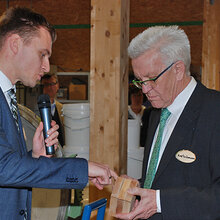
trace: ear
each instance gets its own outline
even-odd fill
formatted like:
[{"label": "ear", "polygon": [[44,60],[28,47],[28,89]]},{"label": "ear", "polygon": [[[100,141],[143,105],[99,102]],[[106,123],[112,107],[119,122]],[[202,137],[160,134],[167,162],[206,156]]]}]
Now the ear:
[{"label": "ear", "polygon": [[21,45],[21,39],[19,35],[17,34],[11,34],[13,35],[9,36],[9,46],[11,51],[14,55],[17,54]]},{"label": "ear", "polygon": [[174,64],[175,66],[176,76],[177,80],[182,80],[184,76],[185,72],[185,63],[184,65],[183,61],[178,61]]}]

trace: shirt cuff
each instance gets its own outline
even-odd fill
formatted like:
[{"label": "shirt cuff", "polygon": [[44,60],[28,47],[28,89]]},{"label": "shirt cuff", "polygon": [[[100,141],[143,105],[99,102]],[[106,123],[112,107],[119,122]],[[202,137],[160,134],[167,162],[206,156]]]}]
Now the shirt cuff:
[{"label": "shirt cuff", "polygon": [[157,213],[161,213],[161,209],[160,196],[160,190],[156,190],[156,199],[157,209]]}]

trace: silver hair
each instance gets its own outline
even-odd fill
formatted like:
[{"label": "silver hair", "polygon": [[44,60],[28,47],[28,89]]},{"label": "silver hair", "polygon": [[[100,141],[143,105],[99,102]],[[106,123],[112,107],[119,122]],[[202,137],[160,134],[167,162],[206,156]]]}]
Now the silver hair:
[{"label": "silver hair", "polygon": [[180,60],[184,62],[186,69],[186,73],[190,76],[190,65],[191,61],[190,48],[190,44],[187,36],[184,31],[177,26],[154,26],[156,27],[151,27],[147,29],[138,35],[134,38],[132,40],[129,45],[128,50],[128,54],[131,59],[137,58],[144,53],[149,50],[154,50],[160,54],[163,62],[167,65]]}]

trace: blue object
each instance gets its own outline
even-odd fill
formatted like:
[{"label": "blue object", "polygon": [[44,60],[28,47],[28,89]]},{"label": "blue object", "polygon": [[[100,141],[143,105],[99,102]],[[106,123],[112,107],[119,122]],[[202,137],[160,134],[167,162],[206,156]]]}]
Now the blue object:
[{"label": "blue object", "polygon": [[91,212],[97,209],[98,209],[97,216],[96,220],[104,220],[105,211],[107,202],[107,199],[105,198],[98,200],[89,204],[85,205],[83,212],[82,220],[89,220],[91,215]]}]

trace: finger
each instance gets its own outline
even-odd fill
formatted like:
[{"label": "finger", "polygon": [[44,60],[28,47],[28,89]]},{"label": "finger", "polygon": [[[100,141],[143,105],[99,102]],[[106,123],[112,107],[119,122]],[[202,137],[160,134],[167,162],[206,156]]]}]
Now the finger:
[{"label": "finger", "polygon": [[125,220],[129,219],[133,219],[130,214],[131,213],[127,214],[123,214],[119,213],[121,214],[115,214],[114,217],[120,219],[127,219]]},{"label": "finger", "polygon": [[46,142],[51,141],[54,139],[57,139],[58,137],[59,133],[60,132],[56,131],[52,133],[45,139]]},{"label": "finger", "polygon": [[109,175],[105,175],[101,176],[97,176],[96,178],[98,182],[102,185],[107,185],[111,184],[111,178],[110,180]]},{"label": "finger", "polygon": [[110,177],[113,177],[115,181],[118,177],[117,173],[112,170],[110,170]]},{"label": "finger", "polygon": [[47,139],[52,140],[58,138],[59,134],[59,132],[58,131],[54,131],[54,132],[50,134],[47,138]]},{"label": "finger", "polygon": [[139,203],[140,202],[136,199],[132,208],[132,212],[138,205]]},{"label": "finger", "polygon": [[90,181],[100,190],[104,189],[103,188],[103,184],[102,186],[96,178],[95,178]]},{"label": "finger", "polygon": [[54,120],[53,120],[51,120],[51,125],[52,127],[57,124],[56,123]]},{"label": "finger", "polygon": [[57,138],[46,142],[46,146],[52,146],[53,145],[57,147],[58,145],[58,139]]},{"label": "finger", "polygon": [[141,188],[137,187],[133,187],[131,188],[130,188],[126,191],[130,194],[133,195],[137,195],[141,196],[142,195],[141,190]]},{"label": "finger", "polygon": [[48,135],[50,135],[55,132],[59,129],[59,125],[55,124],[54,126],[50,128],[47,132]]}]

